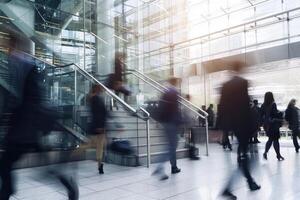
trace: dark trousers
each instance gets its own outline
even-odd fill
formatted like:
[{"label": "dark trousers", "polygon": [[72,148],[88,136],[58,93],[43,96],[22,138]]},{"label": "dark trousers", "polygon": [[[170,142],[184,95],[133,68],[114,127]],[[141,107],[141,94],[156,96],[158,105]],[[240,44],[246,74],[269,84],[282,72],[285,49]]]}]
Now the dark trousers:
[{"label": "dark trousers", "polygon": [[239,145],[238,148],[238,163],[239,167],[244,175],[248,182],[253,182],[253,179],[250,173],[249,167],[250,169],[249,163],[249,159],[247,154],[248,152],[248,141],[250,140],[243,138],[238,138]]},{"label": "dark trousers", "polygon": [[12,175],[12,170],[14,163],[22,157],[25,153],[25,151],[19,148],[8,148],[3,154],[0,163],[0,175],[2,184],[1,185],[0,196],[0,200],[9,200],[9,198],[14,192],[14,181]]},{"label": "dark trousers", "polygon": [[[163,154],[162,160],[165,161],[170,161],[171,167],[177,167],[176,151],[178,143],[178,127],[176,123],[168,122],[170,123],[165,123],[163,124],[165,135],[166,133],[166,139],[168,143],[167,152],[168,152],[167,154]],[[163,162],[162,162],[158,165],[157,169],[162,170],[164,169],[163,164]]]},{"label": "dark trousers", "polygon": [[[0,161],[0,175],[1,185],[0,196],[0,200],[9,200],[10,196],[15,192],[14,183],[14,179],[12,175],[12,172],[14,164],[34,146],[30,145],[23,145],[25,146],[18,144],[10,144],[7,148],[5,152],[4,152]],[[58,171],[53,171],[52,176],[60,181],[68,191],[68,195],[70,200],[78,200],[78,189],[77,185],[74,181],[63,174],[56,172]],[[50,176],[45,176],[48,177]]]},{"label": "dark trousers", "polygon": [[172,167],[176,167],[177,166],[176,151],[178,143],[178,128],[176,124],[172,123],[165,123],[164,126],[168,142],[169,143],[168,148],[170,163]]},{"label": "dark trousers", "polygon": [[122,85],[123,86],[121,86],[117,89],[115,91],[118,96],[119,94],[120,93],[121,93],[125,95],[125,96],[129,96],[131,93],[126,87]]},{"label": "dark trousers", "polygon": [[222,139],[222,143],[223,147],[231,147],[230,141],[229,138],[229,131],[223,131]]},{"label": "dark trousers", "polygon": [[299,132],[298,128],[294,129],[293,128],[292,133],[293,143],[295,148],[298,149],[299,149],[298,136],[300,139]]},{"label": "dark trousers", "polygon": [[269,137],[269,138],[266,144],[265,149],[265,153],[269,153],[268,152],[272,145],[273,144],[274,149],[278,158],[280,155],[281,157],[280,150],[279,138]]},{"label": "dark trousers", "polygon": [[[238,160],[238,170],[240,170],[245,178],[247,179],[248,184],[252,183],[253,181],[253,179],[250,173],[250,168],[248,154],[247,156],[248,148],[248,144],[249,138],[247,137],[243,137],[242,134],[244,133],[234,132],[237,134],[237,138],[239,143],[237,154]],[[231,176],[228,183],[227,182],[226,188],[227,190],[231,190],[232,186],[236,179],[236,172],[234,172]]]}]

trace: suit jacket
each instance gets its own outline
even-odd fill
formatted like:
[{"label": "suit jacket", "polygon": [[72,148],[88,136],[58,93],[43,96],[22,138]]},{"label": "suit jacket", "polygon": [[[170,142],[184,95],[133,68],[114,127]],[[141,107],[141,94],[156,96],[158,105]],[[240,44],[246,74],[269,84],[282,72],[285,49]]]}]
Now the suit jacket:
[{"label": "suit jacket", "polygon": [[99,129],[103,129],[106,127],[106,123],[108,115],[108,113],[105,107],[104,99],[101,96],[97,95],[95,96],[93,96],[90,101],[90,105],[92,116],[92,120],[90,134],[94,135],[95,134],[99,134],[94,130]]},{"label": "suit jacket", "polygon": [[289,128],[292,130],[298,130],[299,128],[299,116],[298,111],[299,113],[299,108],[298,108],[295,106],[289,106],[285,112],[285,118],[286,120],[289,124]]},{"label": "suit jacket", "polygon": [[236,135],[239,136],[250,137],[254,130],[253,122],[250,105],[250,99],[248,93],[248,81],[243,78],[238,76],[234,76],[234,77],[223,85],[221,93],[219,117],[220,117],[220,125],[221,129],[228,131],[233,131],[237,134],[244,134],[242,135]]},{"label": "suit jacket", "polygon": [[178,101],[178,92],[175,87],[170,87],[162,96],[160,100],[158,108],[160,113],[159,116],[160,121],[166,123],[175,123],[179,124],[182,122],[181,118],[181,114]]},{"label": "suit jacket", "polygon": [[35,146],[38,144],[40,137],[39,133],[51,130],[54,124],[55,119],[57,113],[51,108],[48,99],[44,76],[43,72],[38,69],[35,64],[34,60],[31,61],[24,59],[26,57],[18,56],[12,56],[10,59],[9,67],[15,69],[14,76],[18,77],[18,87],[20,95],[19,102],[16,106],[12,111],[11,126],[5,138],[5,143],[8,145],[16,145],[20,144],[30,146]]}]

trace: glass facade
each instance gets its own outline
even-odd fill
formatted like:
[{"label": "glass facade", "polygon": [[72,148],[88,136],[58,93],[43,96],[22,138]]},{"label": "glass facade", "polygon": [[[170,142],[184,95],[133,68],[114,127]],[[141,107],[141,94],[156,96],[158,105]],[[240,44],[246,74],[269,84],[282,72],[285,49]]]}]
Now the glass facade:
[{"label": "glass facade", "polygon": [[[33,44],[31,51],[38,57],[51,63],[59,65],[70,63],[75,63],[97,75],[107,75],[113,71],[115,52],[124,52],[127,56],[126,60],[128,68],[137,69],[152,76],[157,80],[162,80],[171,75],[182,78],[182,92],[195,94],[195,102],[199,104],[207,104],[210,99],[209,93],[214,93],[209,89],[210,81],[215,81],[213,75],[206,75],[201,63],[214,59],[237,55],[286,44],[298,43],[300,36],[300,2],[293,0],[113,0],[57,0],[53,1],[39,0],[16,0],[1,4],[0,19],[1,27],[12,27],[26,36]],[[9,37],[3,28],[0,34],[2,42]],[[5,47],[1,45],[1,49],[5,51]]]}]

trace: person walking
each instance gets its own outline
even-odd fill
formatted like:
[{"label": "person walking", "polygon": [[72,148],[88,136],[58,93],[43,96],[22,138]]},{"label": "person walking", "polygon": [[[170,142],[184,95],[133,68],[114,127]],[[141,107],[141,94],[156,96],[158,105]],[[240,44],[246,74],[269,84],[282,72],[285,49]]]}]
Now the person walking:
[{"label": "person walking", "polygon": [[[178,173],[182,170],[177,167],[176,152],[177,147],[178,143],[179,125],[182,123],[180,110],[178,100],[178,92],[176,88],[178,82],[176,78],[170,78],[169,81],[170,86],[162,96],[159,103],[159,108],[160,114],[159,119],[163,126],[166,137],[168,144],[168,154],[165,154],[163,160],[165,161],[169,159],[171,164],[171,173],[174,174]],[[164,170],[164,163],[160,163],[156,169],[153,173],[153,175],[160,175],[162,180],[169,179]]]},{"label": "person walking", "polygon": [[120,52],[117,52],[115,56],[115,60],[114,73],[109,76],[107,85],[109,88],[114,90],[117,95],[120,93],[125,94],[123,95],[128,96],[132,93],[125,87],[124,83],[124,79],[123,77],[126,66],[124,62],[125,56],[125,54]]},{"label": "person walking", "polygon": [[[196,136],[194,135],[198,134],[193,132],[193,126],[194,128],[197,121],[193,112],[190,112],[190,110],[184,109],[182,113],[184,126],[185,131],[187,138],[189,149],[189,156],[191,160],[199,160],[200,158],[197,154],[196,140]],[[191,101],[191,97],[188,93],[185,97],[187,101]]]},{"label": "person walking", "polygon": [[[227,130],[222,130],[222,137],[220,143],[223,147],[224,151],[225,150],[228,148],[231,152],[232,150],[232,146],[230,142],[229,135],[229,131]],[[221,130],[222,128],[220,126],[220,104],[218,104],[217,109],[216,127],[216,130]]]},{"label": "person walking", "polygon": [[285,112],[285,118],[289,125],[289,128],[292,132],[293,143],[295,148],[295,150],[298,154],[299,150],[299,144],[297,138],[298,137],[300,137],[299,134],[299,109],[300,108],[296,107],[296,99],[291,99]]},{"label": "person walking", "polygon": [[96,157],[98,164],[98,168],[99,174],[104,174],[103,166],[103,162],[104,152],[106,145],[106,130],[105,132],[107,118],[108,116],[108,112],[106,109],[103,97],[101,95],[102,91],[103,93],[103,88],[99,85],[93,85],[89,96],[89,100],[92,117],[91,127],[90,134],[90,139],[91,141],[89,145],[96,147]]},{"label": "person walking", "polygon": [[231,151],[232,151],[232,146],[230,142],[229,135],[229,131],[227,130],[223,130],[222,137],[222,145],[224,150],[228,149],[227,148]]},{"label": "person walking", "polygon": [[[239,62],[235,62],[230,64],[232,65],[234,76],[227,82],[223,86],[221,92],[219,118],[220,116],[220,127],[225,131],[232,131],[234,132],[239,144],[238,149],[238,164],[240,169],[247,180],[250,191],[254,191],[260,189],[260,186],[256,184],[250,173],[249,166],[249,161],[247,153],[248,149],[249,140],[253,132],[253,125],[251,112],[250,107],[250,99],[248,93],[248,81],[238,75],[243,70],[244,63]],[[225,197],[231,199],[237,199],[237,197],[231,193],[232,185],[235,180],[235,173],[230,178],[222,194]]]},{"label": "person walking", "polygon": [[253,116],[254,120],[254,124],[255,130],[252,137],[251,136],[250,143],[256,144],[261,142],[258,139],[258,134],[260,130],[261,122],[261,114],[260,107],[258,105],[258,100],[254,99],[256,100],[253,100],[253,104],[251,108],[251,109]]},{"label": "person walking", "polygon": [[276,153],[278,161],[280,161],[284,160],[280,153],[280,146],[279,142],[280,134],[280,130],[279,130],[282,124],[283,120],[283,115],[277,110],[277,106],[275,102],[274,97],[272,92],[267,92],[266,94],[265,92],[264,102],[261,107],[262,117],[263,123],[263,127],[269,139],[268,140],[265,146],[265,153],[264,151],[263,156],[267,161],[267,154],[273,143],[273,146]]},{"label": "person walking", "polygon": [[[9,67],[15,70],[12,75],[18,77],[16,83],[16,88],[18,88],[18,100],[12,111],[11,121],[11,125],[4,139],[4,151],[1,157],[0,164],[0,200],[9,200],[11,196],[15,193],[15,183],[12,171],[15,163],[26,154],[32,151],[40,152],[43,148],[40,142],[41,138],[41,133],[48,133],[54,128],[56,119],[58,115],[49,105],[48,99],[46,93],[45,79],[41,70],[36,66],[34,61],[21,52],[15,50],[9,51]],[[67,175],[60,174],[62,175],[53,174],[67,190],[69,199],[74,200],[78,200],[78,187],[72,178]],[[16,44],[16,38],[12,39],[13,44]]]},{"label": "person walking", "polygon": [[212,128],[214,127],[215,115],[213,108],[213,104],[210,104],[207,110],[206,111],[208,114],[208,125],[211,129]]}]

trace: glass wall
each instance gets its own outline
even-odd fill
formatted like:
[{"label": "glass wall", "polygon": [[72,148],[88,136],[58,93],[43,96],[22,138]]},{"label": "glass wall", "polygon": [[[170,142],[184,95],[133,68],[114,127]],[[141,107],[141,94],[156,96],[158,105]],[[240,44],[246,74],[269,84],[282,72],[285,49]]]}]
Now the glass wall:
[{"label": "glass wall", "polygon": [[[35,55],[49,62],[59,65],[74,62],[97,75],[105,75],[113,72],[114,58],[115,52],[123,52],[127,55],[126,62],[128,68],[134,68],[149,74],[157,80],[165,79],[168,75],[172,75],[184,78],[183,83],[188,83],[192,86],[183,85],[183,91],[200,94],[208,94],[211,90],[209,89],[211,77],[204,77],[205,72],[201,68],[201,63],[209,60],[258,50],[266,48],[299,41],[300,37],[300,2],[293,0],[129,0],[125,1],[115,0],[73,0],[49,1],[42,0],[30,1],[16,0],[1,4],[0,23],[5,24],[10,21],[12,27],[17,25],[20,31],[34,42]],[[28,8],[28,12],[17,15],[16,1],[18,1],[22,8]],[[203,104],[208,97],[202,99],[198,104]],[[1,37],[6,38],[5,33],[0,33]],[[10,5],[11,10],[2,5]],[[23,19],[31,19],[26,22],[25,24]],[[193,82],[200,87],[193,86]],[[189,70],[195,67],[198,70]],[[203,91],[198,91],[201,87]]]},{"label": "glass wall", "polygon": [[[261,104],[263,101],[265,92],[272,91],[279,110],[284,111],[292,98],[300,100],[300,80],[297,75],[300,73],[300,58],[295,58],[297,59],[292,59],[279,61],[252,66],[247,69],[242,76],[248,80],[250,84],[249,93],[252,99],[257,99]],[[207,104],[212,103],[216,105],[218,104],[220,96],[220,91],[222,84],[230,78],[230,73],[227,71],[222,71],[216,72],[207,75],[206,86],[204,86],[203,80],[198,78],[193,78],[189,79],[194,82],[190,85],[189,89],[197,102],[207,102]],[[203,94],[204,94],[206,91],[206,101]],[[207,88],[205,92],[204,88]]]},{"label": "glass wall", "polygon": [[297,32],[299,25],[296,18],[295,20],[296,12],[287,13],[250,23],[252,20],[256,20],[269,15],[293,9],[299,7],[299,3],[292,0],[218,0],[179,0],[175,1],[161,0],[143,2],[138,10],[143,13],[140,19],[144,25],[139,27],[140,47],[143,47],[143,63],[145,71],[149,72],[158,69],[173,68],[177,69],[186,67],[194,63],[200,63],[206,60],[242,53],[298,40]]}]

